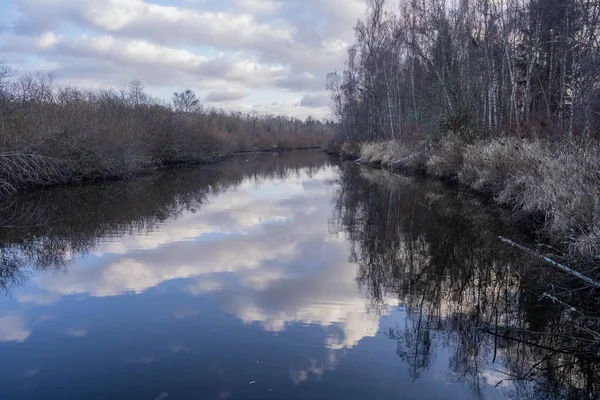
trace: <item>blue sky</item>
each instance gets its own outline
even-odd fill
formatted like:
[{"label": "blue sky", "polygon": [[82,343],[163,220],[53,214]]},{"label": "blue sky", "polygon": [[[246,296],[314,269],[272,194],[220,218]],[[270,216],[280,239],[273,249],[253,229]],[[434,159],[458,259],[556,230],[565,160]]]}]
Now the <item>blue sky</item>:
[{"label": "blue sky", "polygon": [[326,72],[342,68],[347,47],[353,42],[353,27],[366,8],[363,0],[114,0],[0,0],[0,57],[22,73],[41,69],[52,72],[59,84],[73,84],[84,87],[122,87],[131,79],[140,79],[152,94],[168,99],[174,90],[191,88],[209,105],[231,110],[282,113],[298,116],[311,114],[321,118],[328,116],[328,101],[324,89]]}]

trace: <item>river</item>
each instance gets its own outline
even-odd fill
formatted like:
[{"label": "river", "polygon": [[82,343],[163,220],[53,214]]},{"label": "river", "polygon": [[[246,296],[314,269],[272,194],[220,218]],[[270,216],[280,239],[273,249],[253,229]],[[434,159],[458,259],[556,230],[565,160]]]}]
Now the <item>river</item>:
[{"label": "river", "polygon": [[267,154],[239,156],[213,166],[166,171],[120,182],[36,190],[3,203],[0,217],[0,399],[168,400],[173,399],[438,399],[593,398],[599,394],[599,364],[564,352],[561,339],[570,317],[541,296],[553,272],[497,239],[499,235],[527,241],[479,198],[435,182],[399,176],[334,160],[317,151],[301,151],[280,155]]}]

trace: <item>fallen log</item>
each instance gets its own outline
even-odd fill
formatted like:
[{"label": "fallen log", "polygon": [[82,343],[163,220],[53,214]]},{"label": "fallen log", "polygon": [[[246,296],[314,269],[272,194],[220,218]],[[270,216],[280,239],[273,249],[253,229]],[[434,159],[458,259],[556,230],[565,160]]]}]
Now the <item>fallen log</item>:
[{"label": "fallen log", "polygon": [[519,244],[511,240],[501,236],[499,236],[499,239],[506,243],[531,255],[534,257],[541,259],[547,263],[587,283],[597,288],[600,288],[600,282],[594,280],[586,276],[563,264],[557,262],[537,252]]}]

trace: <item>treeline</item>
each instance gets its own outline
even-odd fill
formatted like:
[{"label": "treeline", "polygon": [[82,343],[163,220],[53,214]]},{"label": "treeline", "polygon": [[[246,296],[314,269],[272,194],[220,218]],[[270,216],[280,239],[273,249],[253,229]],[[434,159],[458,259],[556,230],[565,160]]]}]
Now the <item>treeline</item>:
[{"label": "treeline", "polygon": [[356,25],[356,43],[349,49],[345,70],[328,75],[328,87],[333,97],[333,110],[342,124],[343,137],[356,140],[371,140],[401,138],[417,134],[431,136],[452,131],[467,136],[483,136],[510,133],[531,137],[597,137],[600,126],[600,68],[600,46],[598,32],[600,3],[586,0],[420,0],[400,0],[399,4],[378,0],[369,0],[367,17]]},{"label": "treeline", "polygon": [[12,68],[0,61],[0,195],[14,191],[24,186],[112,178],[126,177],[147,169],[176,164],[207,162],[236,152],[253,151],[273,151],[320,146],[326,142],[330,125],[309,117],[304,121],[283,116],[235,113],[202,106],[194,93],[190,90],[175,93],[171,104],[148,94],[141,82],[133,80],[128,87],[120,90],[110,89],[85,90],[77,87],[56,85],[51,75],[45,73],[29,74],[18,76]]},{"label": "treeline", "polygon": [[[366,18],[356,25],[356,43],[349,48],[345,70],[329,74],[327,82],[339,128],[331,149],[367,163],[378,163],[391,168],[412,169],[458,183],[489,196],[499,203],[513,209],[519,218],[533,220],[547,239],[574,255],[597,261],[600,253],[600,112],[600,50],[599,35],[600,3],[584,0],[455,0],[401,0],[393,4],[384,0],[369,0]],[[600,266],[593,274],[600,274]]]}]

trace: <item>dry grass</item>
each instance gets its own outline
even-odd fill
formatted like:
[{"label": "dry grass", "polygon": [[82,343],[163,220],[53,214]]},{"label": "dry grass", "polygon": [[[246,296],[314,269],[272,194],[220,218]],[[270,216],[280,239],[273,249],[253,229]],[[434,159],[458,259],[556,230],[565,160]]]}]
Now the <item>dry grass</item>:
[{"label": "dry grass", "polygon": [[359,159],[361,152],[362,144],[358,142],[346,141],[341,145],[341,149],[340,154],[344,157],[355,159]]},{"label": "dry grass", "polygon": [[586,144],[571,142],[558,143],[541,140],[530,140],[511,137],[485,140],[469,144],[457,136],[450,135],[445,137],[430,151],[410,151],[399,142],[364,143],[361,147],[361,162],[402,169],[425,165],[427,173],[435,177],[454,180],[471,189],[492,196],[497,203],[510,207],[522,215],[541,216],[544,221],[543,232],[554,241],[565,245],[574,254],[587,257],[597,257],[600,253],[600,219],[598,215],[600,204],[599,194],[600,160],[597,144],[593,143]]},{"label": "dry grass", "polygon": [[360,161],[369,164],[379,164],[388,167],[401,168],[413,170],[419,170],[425,167],[426,151],[414,147],[410,148],[399,141],[388,141],[390,142],[368,143],[362,144],[360,152]]},{"label": "dry grass", "polygon": [[458,135],[448,135],[441,139],[435,152],[430,155],[427,160],[426,165],[427,172],[433,176],[443,179],[455,180],[457,177],[457,173],[462,168],[464,161],[464,152],[463,154],[465,143]]},{"label": "dry grass", "polygon": [[475,190],[492,194],[498,203],[510,206],[529,214],[543,215],[545,220],[545,229],[549,234],[561,236],[586,232],[593,226],[595,207],[596,191],[598,186],[597,175],[600,164],[598,157],[585,147],[572,143],[550,143],[543,141],[533,141],[512,138],[477,143],[464,147],[464,163],[458,174],[458,181]]}]

